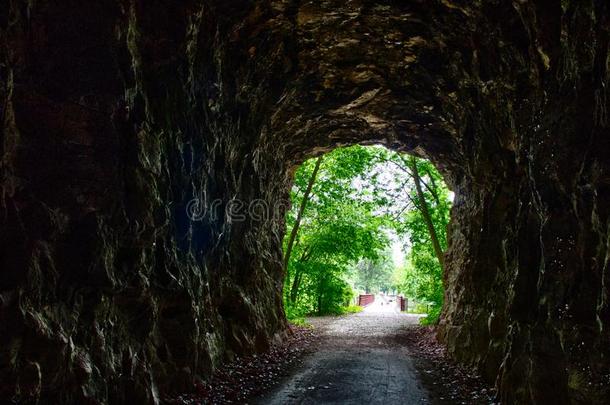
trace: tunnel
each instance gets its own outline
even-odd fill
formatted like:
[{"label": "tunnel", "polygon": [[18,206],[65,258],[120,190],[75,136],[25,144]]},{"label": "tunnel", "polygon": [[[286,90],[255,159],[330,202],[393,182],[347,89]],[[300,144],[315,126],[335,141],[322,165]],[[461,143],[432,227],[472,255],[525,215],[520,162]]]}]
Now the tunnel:
[{"label": "tunnel", "polygon": [[[2,133],[0,174],[0,399],[28,403],[158,403],[163,392],[186,390],[196,376],[207,377],[227,358],[262,351],[284,338],[287,326],[282,306],[284,216],[236,221],[226,214],[230,200],[262,201],[275,206],[287,200],[294,172],[303,161],[342,146],[376,144],[431,160],[455,194],[446,252],[445,301],[437,336],[455,360],[476,368],[497,390],[501,403],[601,403],[610,396],[610,142],[608,103],[610,6],[607,1],[389,0],[233,0],[56,2],[8,0],[0,8],[0,111]],[[220,214],[191,219],[192,200],[203,210],[213,206]]]}]

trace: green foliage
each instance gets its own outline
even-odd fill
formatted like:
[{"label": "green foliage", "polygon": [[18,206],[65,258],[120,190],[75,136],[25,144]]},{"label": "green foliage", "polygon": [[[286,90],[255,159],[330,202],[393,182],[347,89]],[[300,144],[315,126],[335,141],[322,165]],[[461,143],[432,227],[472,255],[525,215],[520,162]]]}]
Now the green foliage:
[{"label": "green foliage", "polygon": [[363,309],[362,307],[355,305],[348,305],[350,306],[343,307],[343,313],[349,314],[354,313],[358,313],[362,311]]},{"label": "green foliage", "polygon": [[[350,304],[353,294],[346,277],[351,265],[364,258],[376,259],[379,251],[387,245],[387,237],[383,231],[384,218],[374,214],[375,207],[366,194],[359,192],[354,180],[361,177],[370,170],[375,161],[376,151],[361,146],[336,150],[325,156],[312,190],[311,197],[306,206],[299,230],[288,265],[285,289],[286,312],[295,313],[338,314],[343,312],[343,307]],[[292,209],[286,218],[289,230],[294,225],[298,211],[315,165],[314,161],[309,160],[297,171],[292,196]]]},{"label": "green foliage", "polygon": [[298,318],[288,319],[288,322],[293,325],[298,326],[307,326],[311,327],[311,326],[306,320],[304,317],[300,317]]},{"label": "green foliage", "polygon": [[366,258],[358,262],[355,267],[353,276],[355,287],[367,293],[377,293],[381,291],[388,292],[393,286],[392,278],[394,270],[394,266],[390,251],[386,250],[375,259]]},{"label": "green foliage", "polygon": [[440,317],[440,312],[441,314],[442,307],[438,305],[435,305],[430,308],[426,317],[421,318],[420,323],[423,325],[433,325],[437,324]]},{"label": "green foliage", "polygon": [[416,314],[426,314],[429,312],[430,308],[428,304],[422,303],[416,303],[414,307],[409,310],[409,312]]},{"label": "green foliage", "polygon": [[[289,319],[301,319],[308,314],[341,314],[350,305],[353,293],[350,282],[359,290],[376,292],[398,289],[411,298],[431,303],[432,309],[428,321],[441,310],[443,296],[442,269],[431,243],[429,230],[423,218],[414,188],[412,174],[405,156],[377,147],[356,146],[336,150],[324,156],[303,212],[287,267],[284,290],[286,312]],[[424,186],[424,197],[442,249],[446,248],[445,229],[448,221],[450,204],[449,193],[440,175],[428,161],[416,160],[417,168]],[[297,171],[291,196],[292,206],[286,220],[288,229],[285,248],[289,242],[288,236],[294,225],[317,160],[307,160]],[[408,251],[406,263],[402,268],[395,269],[388,246],[391,232],[402,240]]]},{"label": "green foliage", "polygon": [[285,305],[285,312],[287,320],[291,323],[298,325],[302,325],[306,324],[305,317],[307,313],[303,311],[303,309],[297,306],[289,305]]},{"label": "green foliage", "polygon": [[[423,319],[423,323],[433,324],[438,321],[443,302],[444,289],[442,284],[443,276],[443,270],[435,254],[428,229],[421,211],[417,206],[405,213],[400,224],[400,232],[407,235],[410,246],[410,251],[403,270],[404,281],[400,289],[412,298],[430,303],[430,310],[427,317]],[[446,187],[440,175],[430,163],[422,160],[417,160],[418,169],[425,182],[424,194],[427,205],[441,247],[444,252],[447,246],[446,230],[450,214],[451,201],[449,197],[449,191]],[[411,192],[411,199],[415,201],[417,197],[414,192]]]}]

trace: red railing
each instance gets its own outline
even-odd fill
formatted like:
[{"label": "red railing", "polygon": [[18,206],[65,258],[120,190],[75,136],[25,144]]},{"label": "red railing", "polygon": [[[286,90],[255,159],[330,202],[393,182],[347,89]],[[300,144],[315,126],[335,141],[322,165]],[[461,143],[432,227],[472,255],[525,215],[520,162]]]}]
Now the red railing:
[{"label": "red railing", "polygon": [[374,302],[375,296],[372,294],[360,294],[358,298],[358,305],[363,307],[369,305]]}]

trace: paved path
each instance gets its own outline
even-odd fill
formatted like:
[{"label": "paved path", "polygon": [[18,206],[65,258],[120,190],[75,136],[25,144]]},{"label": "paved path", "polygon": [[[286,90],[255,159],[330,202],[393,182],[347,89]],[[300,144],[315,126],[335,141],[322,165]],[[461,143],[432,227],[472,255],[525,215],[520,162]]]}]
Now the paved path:
[{"label": "paved path", "polygon": [[417,379],[412,362],[406,349],[397,344],[395,338],[401,328],[418,322],[418,316],[400,313],[396,308],[395,303],[390,303],[381,297],[377,297],[376,301],[359,314],[342,317],[334,317],[313,318],[309,321],[323,333],[323,339],[319,350],[308,357],[300,368],[290,379],[269,395],[258,400],[258,404],[429,404],[428,396]]}]

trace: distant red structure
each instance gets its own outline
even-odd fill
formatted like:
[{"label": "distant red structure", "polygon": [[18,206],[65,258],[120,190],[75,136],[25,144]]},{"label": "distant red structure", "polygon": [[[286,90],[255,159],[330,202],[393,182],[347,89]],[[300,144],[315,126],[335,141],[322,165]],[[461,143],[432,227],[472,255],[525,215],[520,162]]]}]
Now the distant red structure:
[{"label": "distant red structure", "polygon": [[376,297],[372,294],[360,294],[358,298],[358,305],[363,307],[369,305],[374,302],[375,298]]},{"label": "distant red structure", "polygon": [[404,311],[407,310],[408,306],[408,300],[401,296],[400,295],[397,299],[400,309],[400,311]]}]

